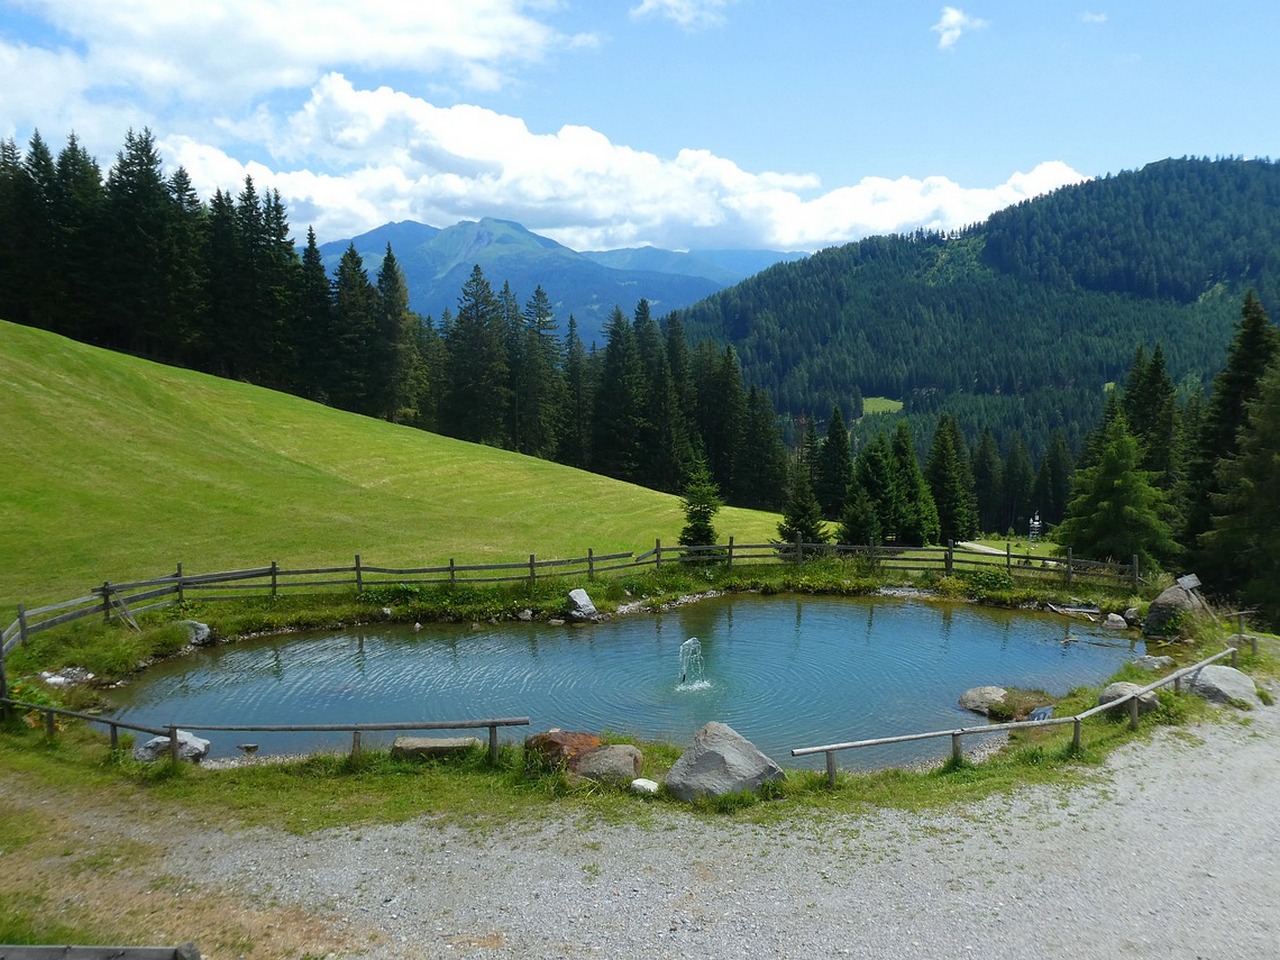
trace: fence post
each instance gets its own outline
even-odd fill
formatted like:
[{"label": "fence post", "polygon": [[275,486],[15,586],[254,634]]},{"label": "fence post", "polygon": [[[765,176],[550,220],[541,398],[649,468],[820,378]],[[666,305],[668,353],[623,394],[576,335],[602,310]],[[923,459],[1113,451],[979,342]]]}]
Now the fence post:
[{"label": "fence post", "polygon": [[728,568],[732,570],[733,563],[734,545],[735,541],[733,535],[729,535],[727,560]]},{"label": "fence post", "polygon": [[660,570],[662,564],[661,541],[658,537],[655,541],[655,569]]},{"label": "fence post", "polygon": [[362,593],[363,589],[363,574],[360,554],[355,554],[354,573],[355,571],[357,594]]},{"label": "fence post", "polygon": [[362,751],[362,740],[361,731],[357,729],[352,731],[352,740],[351,759],[358,759]]},{"label": "fence post", "polygon": [[110,749],[113,753],[119,751],[119,740],[118,727],[115,723],[109,724],[110,732]]},{"label": "fence post", "polygon": [[277,561],[273,560],[271,564],[271,594],[273,598],[277,596],[277,580],[279,567]]},{"label": "fence post", "polygon": [[176,571],[178,600],[180,604],[185,601],[184,591],[183,570],[183,566],[182,562],[178,562]]},{"label": "fence post", "polygon": [[1130,729],[1136,731],[1139,727],[1139,704],[1137,696],[1129,698]]},{"label": "fence post", "polygon": [[1073,552],[1072,547],[1068,546],[1066,556],[1067,563],[1066,566],[1066,585],[1071,586],[1073,582]]},{"label": "fence post", "polygon": [[1073,730],[1073,742],[1072,744],[1074,752],[1079,752],[1081,748],[1082,738],[1082,722],[1078,717],[1074,719]]},{"label": "fence post", "polygon": [[489,756],[490,762],[496,764],[498,757],[498,730],[497,725],[491,725],[488,727],[489,739]]},{"label": "fence post", "polygon": [[55,716],[53,710],[45,710],[45,732],[48,739],[54,739],[56,731]]},{"label": "fence post", "polygon": [[1133,588],[1136,594],[1139,588],[1140,584],[1139,559],[1138,555],[1134,554],[1132,558],[1132,570]]},{"label": "fence post", "polygon": [[449,580],[451,588],[456,586],[456,567],[455,560],[452,556],[449,561]]},{"label": "fence post", "polygon": [[589,581],[594,581],[595,574],[594,563],[594,557],[593,548],[589,547],[587,552],[588,572],[588,577]]},{"label": "fence post", "polygon": [[949,577],[953,575],[954,569],[954,540],[948,539],[948,542],[945,555],[945,575]]},{"label": "fence post", "polygon": [[529,583],[531,592],[536,588],[536,559],[535,554],[529,554]]},{"label": "fence post", "polygon": [[1007,572],[1011,572],[1011,544],[1006,541],[1006,568]]},{"label": "fence post", "polygon": [[[4,652],[2,643],[0,643],[0,701],[7,699],[9,695],[7,681]],[[6,703],[0,702],[0,720],[8,720],[10,717],[10,706]]]},{"label": "fence post", "polygon": [[103,623],[110,623],[110,583],[105,581],[104,582],[101,589],[103,600]]},{"label": "fence post", "polygon": [[962,738],[960,732],[953,732],[951,736],[952,740],[952,762],[958,765],[963,762],[964,757],[962,745]]},{"label": "fence post", "polygon": [[28,626],[24,604],[18,603],[18,613],[19,635],[22,645],[26,646],[28,642]]},{"label": "fence post", "polygon": [[1238,668],[1239,654],[1239,646],[1233,646],[1231,656],[1231,664],[1233,668]]},{"label": "fence post", "polygon": [[178,732],[178,728],[174,725],[169,725],[168,729],[169,735],[169,753],[171,761],[176,764],[180,759]]},{"label": "fence post", "polygon": [[796,562],[798,563],[803,562],[804,555],[803,554],[803,546],[802,535],[798,531],[796,538]]}]

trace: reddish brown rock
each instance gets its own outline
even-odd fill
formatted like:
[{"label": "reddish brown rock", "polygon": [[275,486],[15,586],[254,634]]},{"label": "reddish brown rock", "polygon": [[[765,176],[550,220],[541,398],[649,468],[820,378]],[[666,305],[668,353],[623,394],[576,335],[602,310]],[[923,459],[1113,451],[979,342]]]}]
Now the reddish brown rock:
[{"label": "reddish brown rock", "polygon": [[531,755],[550,768],[566,767],[577,755],[601,747],[601,738],[597,735],[588,733],[552,730],[528,737],[525,741],[525,751],[527,757]]}]

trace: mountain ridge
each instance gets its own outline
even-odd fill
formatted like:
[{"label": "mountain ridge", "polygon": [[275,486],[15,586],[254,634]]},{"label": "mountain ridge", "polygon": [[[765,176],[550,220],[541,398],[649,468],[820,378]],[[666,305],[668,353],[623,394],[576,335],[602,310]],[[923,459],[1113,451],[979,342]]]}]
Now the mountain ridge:
[{"label": "mountain ridge", "polygon": [[488,217],[440,228],[414,221],[393,221],[351,238],[329,241],[318,248],[330,272],[350,245],[354,245],[371,275],[377,271],[389,242],[406,280],[412,309],[438,321],[445,309],[455,310],[460,289],[477,263],[496,290],[507,281],[522,305],[539,285],[550,296],[563,329],[569,315],[574,316],[584,343],[603,342],[603,327],[611,310],[619,305],[627,314],[641,298],[649,300],[654,313],[661,314],[684,307],[755,272],[754,268],[796,257],[801,254],[761,250],[684,252],[648,247],[608,251],[575,251],[512,220]]}]

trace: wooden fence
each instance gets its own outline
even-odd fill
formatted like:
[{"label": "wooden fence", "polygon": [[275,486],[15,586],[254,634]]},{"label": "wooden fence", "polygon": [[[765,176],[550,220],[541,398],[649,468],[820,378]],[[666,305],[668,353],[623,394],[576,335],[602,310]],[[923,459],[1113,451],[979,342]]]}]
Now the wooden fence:
[{"label": "wooden fence", "polygon": [[160,947],[110,946],[50,945],[0,945],[0,960],[200,960],[202,954],[193,943],[187,943],[179,946]]},{"label": "wooden fence", "polygon": [[256,733],[350,732],[352,736],[351,756],[358,756],[362,750],[362,734],[370,732],[478,729],[487,727],[489,758],[496,762],[498,751],[498,728],[530,725],[529,717],[477,719],[453,721],[415,721],[336,724],[258,725],[225,725],[169,724],[161,728],[143,726],[118,719],[83,713],[57,707],[29,703],[0,696],[0,706],[43,714],[45,734],[51,739],[56,735],[56,716],[65,716],[109,728],[110,747],[113,752],[119,749],[119,730],[123,729],[168,738],[170,759],[178,762],[180,751],[180,731]]},{"label": "wooden fence", "polygon": [[293,569],[272,560],[269,566],[214,573],[190,574],[178,563],[174,573],[151,579],[119,583],[105,581],[80,597],[30,609],[19,603],[15,620],[0,633],[0,699],[8,695],[4,660],[17,644],[27,642],[31,635],[84,617],[101,616],[105,622],[117,619],[136,627],[136,615],[187,600],[213,601],[249,596],[353,587],[358,594],[371,587],[398,585],[449,585],[527,581],[531,587],[546,577],[585,577],[591,581],[599,574],[677,563],[758,563],[797,562],[818,557],[859,558],[879,570],[934,571],[945,575],[1001,567],[1011,574],[1060,580],[1069,586],[1081,577],[1140,585],[1137,557],[1128,565],[1074,559],[1069,549],[1065,557],[1050,558],[1014,553],[1007,544],[1004,555],[966,550],[955,546],[916,548],[791,543],[737,544],[732,536],[725,545],[697,547],[665,546],[657,539],[653,548],[637,556],[634,552],[597,554],[590,548],[584,557],[540,560],[532,553],[522,561],[496,564],[459,564],[451,557],[447,565],[428,567],[396,567],[369,565],[357,554],[352,565]]},{"label": "wooden fence", "polygon": [[981,725],[948,730],[943,730],[792,749],[793,758],[824,753],[829,784],[835,787],[837,774],[836,755],[839,751],[946,737],[951,737],[953,761],[960,762],[963,758],[962,737],[977,734],[988,734],[1013,730],[1073,724],[1073,749],[1080,750],[1083,721],[1097,714],[1128,706],[1131,729],[1137,730],[1139,721],[1139,697],[1172,683],[1176,692],[1180,692],[1182,678],[1229,656],[1233,666],[1238,665],[1238,647],[1230,646],[1224,650],[1195,664],[1178,670],[1124,696],[1084,711],[1073,716]]}]

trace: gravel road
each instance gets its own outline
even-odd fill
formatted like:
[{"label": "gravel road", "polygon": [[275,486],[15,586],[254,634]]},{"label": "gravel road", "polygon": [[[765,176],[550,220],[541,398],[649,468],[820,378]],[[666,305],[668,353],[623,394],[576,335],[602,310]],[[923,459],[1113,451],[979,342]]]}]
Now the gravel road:
[{"label": "gravel road", "polygon": [[367,958],[470,957],[740,958],[744,957],[1007,958],[1275,958],[1280,955],[1280,708],[1266,707],[1191,729],[1163,729],[1114,753],[1097,785],[1063,788],[1030,788],[960,809],[920,814],[883,811],[761,827],[692,816],[663,807],[646,826],[565,821],[473,831],[421,821],[296,837],[264,830],[196,835],[172,848],[168,870],[337,918],[352,942],[368,944]]}]

